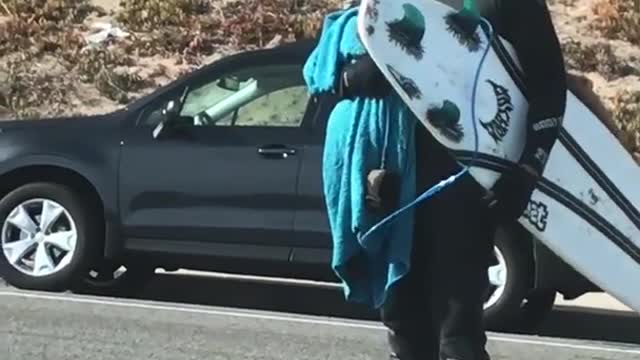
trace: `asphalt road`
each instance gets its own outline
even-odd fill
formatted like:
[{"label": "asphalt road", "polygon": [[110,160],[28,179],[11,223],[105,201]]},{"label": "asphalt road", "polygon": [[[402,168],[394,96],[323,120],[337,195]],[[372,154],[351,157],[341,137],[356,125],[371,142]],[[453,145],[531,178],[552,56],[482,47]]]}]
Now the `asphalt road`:
[{"label": "asphalt road", "polygon": [[[138,299],[124,299],[16,291],[12,288],[0,287],[0,360],[107,360],[254,359],[386,359],[385,334],[378,322],[368,319],[370,315],[365,310],[343,304],[339,293],[334,290],[298,286],[250,283],[220,279],[163,275]],[[541,331],[563,331],[562,326],[553,326],[554,322],[565,325],[565,334],[556,337],[490,333],[490,350],[495,360],[504,359],[630,360],[640,358],[640,320],[627,314],[592,313],[584,315],[567,309],[557,312]],[[568,331],[567,322],[582,330],[572,333]],[[570,337],[591,340],[577,340]]]}]

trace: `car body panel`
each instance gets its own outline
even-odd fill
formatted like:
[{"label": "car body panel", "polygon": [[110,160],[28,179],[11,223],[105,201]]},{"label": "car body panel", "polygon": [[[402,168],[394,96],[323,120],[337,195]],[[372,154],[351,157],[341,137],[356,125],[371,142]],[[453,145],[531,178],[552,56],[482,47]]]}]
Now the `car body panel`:
[{"label": "car body panel", "polygon": [[[310,125],[312,134],[305,148],[305,152],[301,166],[299,183],[297,192],[298,200],[294,226],[296,234],[296,246],[302,248],[311,248],[326,249],[332,247],[329,223],[323,194],[322,167],[324,136],[327,123],[331,110],[336,101],[336,96],[325,96],[316,99],[317,103],[317,111],[311,116]],[[298,251],[294,258],[302,260],[300,256],[302,252]]]},{"label": "car body panel", "polygon": [[533,245],[534,249],[534,255],[536,267],[535,272],[535,287],[541,289],[554,289],[562,293],[566,300],[574,299],[582,295],[587,292],[601,292],[602,290],[586,278],[578,273],[577,271],[563,260],[552,252],[549,248],[539,241],[534,241]]},{"label": "car body panel", "polygon": [[27,120],[0,122],[0,174],[7,174],[22,168],[33,166],[53,166],[71,170],[83,177],[95,187],[104,204],[106,211],[112,214],[117,214],[117,177],[120,146],[120,128],[124,113],[118,112],[109,115],[88,117],[79,119],[71,118],[64,118],[48,120]]},{"label": "car body panel", "polygon": [[[305,147],[300,142],[299,130],[288,132],[277,129],[256,130],[252,133],[205,128],[189,131],[189,135],[159,140],[151,138],[149,129],[141,128],[127,135],[121,165],[120,180],[123,185],[120,193],[121,217],[126,236],[135,238],[180,239],[203,242],[241,242],[280,245],[293,236],[294,209],[288,204],[295,203],[298,171]],[[258,154],[258,149],[267,144],[281,144],[297,151],[295,155],[284,158],[266,158]]]}]

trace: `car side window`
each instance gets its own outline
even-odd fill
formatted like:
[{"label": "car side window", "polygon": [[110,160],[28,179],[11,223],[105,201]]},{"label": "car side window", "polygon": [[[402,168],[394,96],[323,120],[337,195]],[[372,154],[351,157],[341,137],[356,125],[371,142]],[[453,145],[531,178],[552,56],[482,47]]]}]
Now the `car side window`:
[{"label": "car side window", "polygon": [[238,108],[231,113],[215,123],[215,126],[233,126],[284,127],[297,127],[301,126],[309,98],[306,86],[302,85],[289,87],[273,91],[259,97],[245,105]]},{"label": "car side window", "polygon": [[[229,73],[224,74],[196,87],[188,92],[182,105],[180,116],[193,119],[193,126],[226,127],[301,127],[309,99],[309,95],[302,74],[302,65],[297,64],[277,65],[259,65],[245,68]],[[160,122],[162,109],[151,111],[144,120],[145,125]]]}]

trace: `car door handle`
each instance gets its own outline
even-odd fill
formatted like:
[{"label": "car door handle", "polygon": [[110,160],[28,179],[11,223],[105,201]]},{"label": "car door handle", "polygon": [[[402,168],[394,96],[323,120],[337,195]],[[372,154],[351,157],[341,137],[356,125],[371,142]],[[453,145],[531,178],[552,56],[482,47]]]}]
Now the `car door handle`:
[{"label": "car door handle", "polygon": [[291,148],[281,145],[271,145],[269,146],[265,146],[258,148],[258,153],[263,156],[268,157],[277,157],[286,158],[292,156],[296,154],[296,149]]}]

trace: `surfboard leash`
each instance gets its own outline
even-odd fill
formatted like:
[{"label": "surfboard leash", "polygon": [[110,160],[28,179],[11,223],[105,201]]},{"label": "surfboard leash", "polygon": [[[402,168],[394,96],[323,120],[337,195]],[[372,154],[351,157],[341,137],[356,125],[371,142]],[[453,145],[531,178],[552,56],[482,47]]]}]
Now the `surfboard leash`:
[{"label": "surfboard leash", "polygon": [[[461,177],[466,174],[477,160],[479,149],[479,137],[475,113],[477,90],[481,70],[493,40],[494,34],[493,28],[490,23],[485,19],[475,12],[475,16],[478,21],[476,27],[484,23],[488,29],[488,43],[481,58],[475,73],[471,102],[471,119],[474,131],[474,145],[475,149],[471,160],[460,172],[445,179],[434,185],[408,204],[397,210],[370,228],[364,235],[359,238],[361,242],[372,233],[396,218],[403,212],[425,200],[452,184]],[[465,7],[462,11],[467,11],[465,17],[469,14],[470,9],[466,9],[467,1],[475,6],[475,0],[465,0]]]}]

